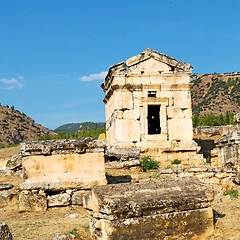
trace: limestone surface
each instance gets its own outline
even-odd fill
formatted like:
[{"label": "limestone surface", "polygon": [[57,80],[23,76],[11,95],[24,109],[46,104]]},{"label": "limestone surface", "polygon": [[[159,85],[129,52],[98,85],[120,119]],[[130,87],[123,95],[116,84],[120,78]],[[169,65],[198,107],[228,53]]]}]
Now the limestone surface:
[{"label": "limestone surface", "polygon": [[84,196],[84,206],[88,209],[92,211],[90,221],[90,228],[93,239],[164,239],[165,236],[169,239],[204,239],[213,229],[213,215],[211,205],[214,195],[213,190],[200,182],[194,177],[185,177],[183,178],[175,178],[161,179],[153,181],[149,180],[138,183],[127,183],[94,187],[88,196]]},{"label": "limestone surface", "polygon": [[39,194],[25,193],[21,193],[19,197],[19,210],[20,212],[31,211],[46,211],[47,209],[47,200],[46,196]]},{"label": "limestone surface", "polygon": [[69,194],[67,193],[60,193],[62,194],[58,194],[50,196],[47,197],[48,205],[48,207],[65,206],[71,205],[70,204],[71,199]]},{"label": "limestone surface", "polygon": [[73,205],[81,205],[82,207],[83,203],[83,198],[84,194],[88,194],[89,192],[89,190],[81,190],[74,192],[72,196],[72,199],[71,200]]},{"label": "limestone surface", "polygon": [[104,159],[104,148],[105,144],[103,140],[98,138],[82,138],[80,139],[65,139],[59,140],[37,141],[25,143],[21,145],[22,166],[25,180],[20,187],[25,190],[38,190],[40,189],[50,191],[55,191],[71,189],[89,189],[93,186],[106,183]]},{"label": "limestone surface", "polygon": [[[118,158],[116,152],[121,152],[124,148],[129,149],[134,148],[140,150],[140,157],[147,155],[151,155],[158,161],[165,162],[161,166],[167,166],[170,161],[176,159],[176,153],[180,155],[185,154],[184,158],[192,164],[199,164],[203,163],[203,158],[200,154],[197,159],[193,159],[200,149],[197,144],[193,141],[191,100],[190,87],[190,77],[192,69],[191,65],[187,63],[178,61],[171,57],[150,49],[146,50],[124,62],[111,66],[105,79],[101,86],[105,93],[105,96],[103,100],[106,105],[106,129],[107,151],[105,156],[109,159]],[[140,163],[136,159],[126,161],[120,160],[120,164],[111,160],[106,163],[108,168],[133,166]]]}]

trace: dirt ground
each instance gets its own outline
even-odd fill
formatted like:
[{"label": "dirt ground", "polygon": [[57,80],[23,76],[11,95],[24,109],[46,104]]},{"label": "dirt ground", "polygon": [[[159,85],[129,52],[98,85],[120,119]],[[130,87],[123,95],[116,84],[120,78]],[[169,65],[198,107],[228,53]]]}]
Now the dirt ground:
[{"label": "dirt ground", "polygon": [[[75,206],[49,208],[46,212],[26,212],[22,213],[18,212],[17,198],[13,198],[11,204],[7,207],[3,209],[0,209],[0,221],[7,223],[13,235],[13,240],[26,240],[30,239],[37,240],[50,240],[52,235],[57,233],[66,234],[72,234],[76,236],[76,239],[90,239],[89,223],[88,212],[83,207]],[[221,192],[215,195],[215,199],[212,205],[216,217],[215,228],[214,232],[209,236],[207,240],[240,240],[240,197],[237,199],[230,198],[229,196],[224,196]],[[130,181],[128,180],[137,181],[149,178],[154,179],[157,175],[157,170],[152,170],[147,172],[143,172],[138,168],[132,168],[134,169],[106,170],[106,174],[109,181]],[[0,163],[18,152],[18,148],[0,149]],[[12,183],[17,188],[22,180],[20,177],[0,177],[0,183]],[[75,218],[68,218],[75,215],[72,214],[77,214]]]}]

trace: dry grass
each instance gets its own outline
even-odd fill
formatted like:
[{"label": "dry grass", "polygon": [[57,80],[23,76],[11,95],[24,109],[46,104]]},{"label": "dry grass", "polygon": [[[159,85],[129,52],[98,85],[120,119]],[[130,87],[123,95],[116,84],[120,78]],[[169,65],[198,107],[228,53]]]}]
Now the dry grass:
[{"label": "dry grass", "polygon": [[[54,208],[50,208],[45,212],[31,212],[19,213],[16,206],[17,202],[15,200],[15,207],[8,207],[5,212],[1,212],[1,221],[7,223],[13,235],[13,239],[20,240],[29,240],[27,239],[36,240],[47,240],[51,239],[51,236],[55,234],[67,234],[71,233],[75,228],[78,236],[79,237],[75,239],[90,239],[89,222],[88,214],[86,210],[82,207],[74,206]],[[77,218],[67,218],[65,217],[75,213],[81,215]]]}]

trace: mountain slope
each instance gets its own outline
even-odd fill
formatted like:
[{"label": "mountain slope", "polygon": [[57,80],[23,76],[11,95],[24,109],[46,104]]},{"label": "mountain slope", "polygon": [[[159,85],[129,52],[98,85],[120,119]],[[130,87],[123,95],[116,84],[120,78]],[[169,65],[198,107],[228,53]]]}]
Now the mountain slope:
[{"label": "mountain slope", "polygon": [[66,134],[79,133],[83,130],[89,131],[98,129],[99,128],[105,128],[105,123],[84,122],[85,123],[73,123],[65,124],[55,129],[54,132],[58,133],[62,132]]},{"label": "mountain slope", "polygon": [[48,134],[52,135],[56,135],[57,134],[44,127],[39,124],[35,123],[34,120],[22,113],[17,110],[14,110],[13,106],[11,109],[7,107],[3,106],[0,106],[0,145],[4,146],[22,142],[27,141],[36,140],[41,136]]},{"label": "mountain slope", "polygon": [[191,77],[191,81],[192,85],[191,89],[193,112],[193,114],[198,114],[201,116],[207,113],[212,112],[215,114],[224,114],[228,111],[234,112],[238,112],[240,107],[240,73],[239,73],[209,74],[193,74]]}]

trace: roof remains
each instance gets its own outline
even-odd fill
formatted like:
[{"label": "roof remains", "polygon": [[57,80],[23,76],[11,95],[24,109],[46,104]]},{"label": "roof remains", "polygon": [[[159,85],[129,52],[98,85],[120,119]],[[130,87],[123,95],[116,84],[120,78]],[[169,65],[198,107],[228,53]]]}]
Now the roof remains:
[{"label": "roof remains", "polygon": [[[188,63],[184,62],[180,62],[173,58],[148,48],[148,49],[137,55],[126,60],[126,62],[121,62],[114,65],[110,67],[107,75],[105,79],[105,83],[109,82],[112,76],[113,75],[117,74],[118,75],[123,75],[128,74],[129,70],[126,68],[130,68],[147,60],[151,58],[168,65],[172,70],[175,73],[179,72],[183,73],[183,72],[187,73],[191,73],[192,69],[193,69],[191,65]],[[102,86],[103,88],[104,84],[103,82]]]}]

